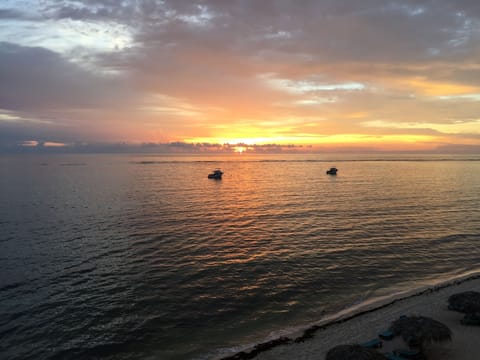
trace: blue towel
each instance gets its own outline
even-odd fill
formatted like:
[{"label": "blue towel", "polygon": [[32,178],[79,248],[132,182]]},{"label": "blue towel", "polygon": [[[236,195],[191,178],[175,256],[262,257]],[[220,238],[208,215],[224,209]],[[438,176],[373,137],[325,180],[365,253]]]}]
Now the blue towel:
[{"label": "blue towel", "polygon": [[384,331],[378,335],[381,339],[385,340],[389,340],[393,339],[394,335],[395,334],[392,331],[388,330],[385,331]]}]

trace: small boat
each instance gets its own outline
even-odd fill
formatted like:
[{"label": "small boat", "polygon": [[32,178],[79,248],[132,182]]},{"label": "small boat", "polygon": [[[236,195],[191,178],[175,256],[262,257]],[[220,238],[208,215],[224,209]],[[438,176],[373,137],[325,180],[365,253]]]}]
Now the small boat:
[{"label": "small boat", "polygon": [[338,170],[337,168],[333,167],[331,168],[325,172],[327,173],[325,174],[332,175],[336,175]]},{"label": "small boat", "polygon": [[215,169],[212,173],[208,174],[208,178],[211,179],[221,180],[222,178],[223,172],[219,169]]}]

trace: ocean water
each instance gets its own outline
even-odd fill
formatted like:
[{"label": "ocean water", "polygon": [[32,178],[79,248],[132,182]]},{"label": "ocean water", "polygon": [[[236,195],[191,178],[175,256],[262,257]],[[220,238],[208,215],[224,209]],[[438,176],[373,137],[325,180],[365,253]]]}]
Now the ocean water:
[{"label": "ocean water", "polygon": [[[480,156],[424,155],[247,155],[223,156],[95,155],[3,156],[0,160],[0,359],[215,359],[307,324],[370,299],[420,287],[480,269]],[[219,166],[226,173],[221,181],[207,179],[207,173]],[[324,173],[331,165],[340,168],[336,177]]]}]

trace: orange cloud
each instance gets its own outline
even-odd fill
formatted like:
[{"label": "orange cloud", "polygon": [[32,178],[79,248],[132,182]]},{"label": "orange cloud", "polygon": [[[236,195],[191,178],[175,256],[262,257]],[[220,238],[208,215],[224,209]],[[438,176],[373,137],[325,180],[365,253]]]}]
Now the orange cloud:
[{"label": "orange cloud", "polygon": [[429,80],[424,77],[413,77],[415,78],[403,79],[402,78],[401,82],[412,88],[415,92],[420,93],[424,95],[431,96],[446,96],[457,95],[474,94],[480,92],[480,88],[468,85],[451,82],[442,82]]}]

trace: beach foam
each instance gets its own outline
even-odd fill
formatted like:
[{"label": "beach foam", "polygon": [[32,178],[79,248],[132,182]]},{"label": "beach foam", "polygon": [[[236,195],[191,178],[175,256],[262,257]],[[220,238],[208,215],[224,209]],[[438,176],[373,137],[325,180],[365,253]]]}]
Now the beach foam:
[{"label": "beach foam", "polygon": [[[431,359],[438,359],[469,360],[478,359],[480,328],[464,326],[460,324],[463,314],[447,310],[447,299],[452,294],[469,290],[480,291],[480,272],[469,272],[432,285],[394,294],[388,296],[371,299],[333,314],[329,314],[317,322],[311,324],[302,331],[297,330],[287,335],[282,330],[282,336],[287,337],[290,341],[274,339],[269,339],[263,343],[249,348],[243,348],[243,355],[251,356],[255,354],[255,359],[263,360],[284,359],[324,359],[326,352],[331,348],[339,344],[361,343],[377,337],[379,333],[388,328],[392,321],[402,315],[421,315],[431,317],[442,322],[451,328],[453,335],[453,339],[450,343],[438,344],[432,344],[428,349]],[[392,341],[384,341],[383,353],[399,347],[407,347],[401,339],[397,338]],[[242,353],[236,353],[222,358],[241,359]]]}]

